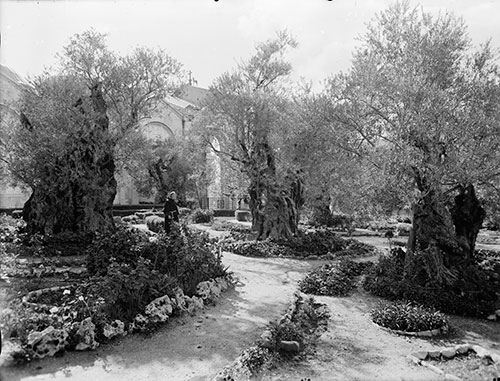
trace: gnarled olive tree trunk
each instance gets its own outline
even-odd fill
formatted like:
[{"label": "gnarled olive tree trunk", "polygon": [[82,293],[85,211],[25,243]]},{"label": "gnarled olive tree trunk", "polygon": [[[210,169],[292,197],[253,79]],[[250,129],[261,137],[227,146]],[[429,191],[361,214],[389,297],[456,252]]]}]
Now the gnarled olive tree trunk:
[{"label": "gnarled olive tree trunk", "polygon": [[254,160],[252,166],[249,166],[245,169],[249,175],[250,179],[250,185],[248,189],[250,200],[249,204],[252,215],[252,230],[257,231],[257,240],[262,240],[271,237],[291,237],[297,233],[300,216],[300,210],[304,203],[303,183],[300,174],[289,174],[282,183],[278,180],[273,152],[267,144],[260,144],[260,160]]},{"label": "gnarled olive tree trunk", "polygon": [[113,152],[114,144],[109,134],[109,122],[106,112],[107,108],[99,85],[95,85],[91,89],[90,101],[91,111],[85,111],[80,100],[76,104],[84,122],[79,124],[75,134],[68,139],[66,153],[57,159],[57,163],[47,163],[42,179],[34,188],[29,199],[25,204],[23,210],[23,217],[27,224],[28,233],[54,234],[67,231],[82,233],[92,232],[113,226],[113,201],[115,197],[117,184],[114,176],[115,166]]},{"label": "gnarled olive tree trunk", "polygon": [[[422,195],[419,201],[413,207],[413,229],[408,244],[408,248],[412,253],[416,250],[425,251],[435,259],[434,264],[449,270],[466,267],[474,262],[474,252],[477,235],[485,216],[485,212],[476,196],[474,186],[470,184],[454,188],[455,196],[443,193],[440,189],[430,185],[423,176],[417,174],[416,178],[418,187]],[[447,274],[436,269],[435,274]]]}]

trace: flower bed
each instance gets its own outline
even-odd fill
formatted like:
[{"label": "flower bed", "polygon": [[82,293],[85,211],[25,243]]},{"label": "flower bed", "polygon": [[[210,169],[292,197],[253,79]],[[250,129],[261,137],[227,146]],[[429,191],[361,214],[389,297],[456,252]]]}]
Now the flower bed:
[{"label": "flower bed", "polygon": [[389,329],[393,332],[400,334],[418,336],[432,336],[447,332],[448,328],[448,322],[445,316],[441,313],[421,306],[403,302],[396,302],[391,304],[381,305],[371,311],[372,322],[384,328]]},{"label": "flower bed", "polygon": [[[231,276],[222,265],[220,253],[206,234],[191,231],[184,226],[178,226],[171,235],[158,234],[152,241],[138,230],[120,226],[117,230],[96,240],[89,248],[86,262],[88,271],[78,284],[64,285],[30,291],[19,301],[13,301],[10,309],[3,311],[0,320],[5,337],[18,341],[22,348],[15,356],[23,361],[53,355],[64,350],[79,350],[92,349],[116,336],[134,332],[148,332],[156,329],[173,315],[185,313],[193,313],[216,300],[231,284]],[[54,277],[37,278],[47,284],[51,278],[56,285]]]},{"label": "flower bed", "polygon": [[375,247],[360,242],[353,239],[345,239],[337,235],[333,231],[327,230],[316,230],[318,231],[308,232],[286,239],[279,239],[271,238],[261,241],[247,240],[246,232],[231,232],[231,237],[221,240],[221,246],[223,250],[232,252],[239,255],[255,257],[268,257],[272,256],[283,257],[306,258],[324,258],[329,259],[352,256],[366,256],[373,255],[376,251]]},{"label": "flower bed", "polygon": [[373,262],[363,262],[359,263],[348,259],[343,259],[334,263],[326,264],[308,273],[304,279],[299,282],[299,289],[303,292],[317,295],[340,296],[346,296],[355,285],[355,278],[373,266]]}]

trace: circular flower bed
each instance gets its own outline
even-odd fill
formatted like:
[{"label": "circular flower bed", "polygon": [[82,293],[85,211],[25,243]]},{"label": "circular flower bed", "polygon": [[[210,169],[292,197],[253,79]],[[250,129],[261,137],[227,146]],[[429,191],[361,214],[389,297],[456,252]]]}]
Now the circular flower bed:
[{"label": "circular flower bed", "polygon": [[380,326],[389,329],[397,333],[420,336],[433,336],[447,331],[448,326],[448,322],[445,316],[440,312],[426,308],[422,306],[403,302],[397,302],[389,305],[381,305],[371,311],[372,322]]}]

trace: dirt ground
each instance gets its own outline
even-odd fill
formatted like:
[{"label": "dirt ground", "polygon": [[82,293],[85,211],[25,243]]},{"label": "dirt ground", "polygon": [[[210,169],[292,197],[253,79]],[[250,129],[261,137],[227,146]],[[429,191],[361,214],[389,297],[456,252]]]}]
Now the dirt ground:
[{"label": "dirt ground", "polygon": [[[211,306],[196,315],[173,319],[163,328],[151,336],[134,335],[120,339],[91,352],[67,353],[62,357],[35,361],[23,367],[2,367],[4,381],[78,380],[120,381],[139,380],[209,380],[222,368],[230,364],[246,348],[255,343],[267,324],[283,314],[300,279],[310,270],[323,262],[273,258],[247,258],[224,252],[223,261],[239,280],[234,289],[225,293],[216,306]],[[427,369],[409,362],[405,356],[419,350],[429,350],[467,341],[500,352],[500,324],[472,319],[450,317],[454,331],[444,339],[428,340],[398,336],[381,329],[371,322],[369,312],[378,303],[379,299],[359,291],[348,297],[316,297],[320,301],[327,304],[331,312],[328,328],[321,336],[303,361],[283,364],[260,375],[261,380],[423,380],[441,380],[445,378]],[[360,240],[388,248],[388,240],[378,237],[365,237]],[[207,226],[199,226],[215,236],[224,233],[211,231]],[[473,374],[466,369],[468,377]]]}]

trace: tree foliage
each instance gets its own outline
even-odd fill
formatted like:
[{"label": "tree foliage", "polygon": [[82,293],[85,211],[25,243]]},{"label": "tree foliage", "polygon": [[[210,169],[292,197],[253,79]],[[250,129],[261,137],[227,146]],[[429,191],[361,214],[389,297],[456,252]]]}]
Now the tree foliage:
[{"label": "tree foliage", "polygon": [[133,162],[142,158],[141,149],[147,143],[141,134],[139,121],[155,109],[168,92],[173,92],[182,81],[181,65],[162,51],[138,48],[128,55],[120,56],[107,49],[105,35],[91,30],[74,36],[61,55],[61,66],[57,71],[47,72],[37,78],[33,79],[23,95],[21,106],[22,116],[19,125],[15,127],[15,138],[8,159],[10,170],[15,181],[31,188],[33,192],[24,209],[24,216],[28,223],[28,231],[49,234],[68,230],[82,232],[104,229],[112,225],[112,207],[116,189],[115,171],[132,166]]},{"label": "tree foliage", "polygon": [[488,43],[476,50],[470,44],[463,21],[449,15],[432,16],[403,2],[397,3],[378,15],[370,25],[361,45],[354,55],[353,66],[349,73],[336,76],[330,80],[326,93],[331,105],[329,116],[353,135],[354,140],[360,143],[353,148],[368,150],[371,161],[383,170],[384,175],[403,180],[407,187],[407,196],[412,197],[416,205],[414,223],[416,244],[424,248],[433,247],[444,256],[444,264],[448,265],[472,258],[476,236],[484,216],[476,197],[475,188],[489,186],[498,176],[500,135],[498,128],[500,117],[500,84],[496,56]]}]

